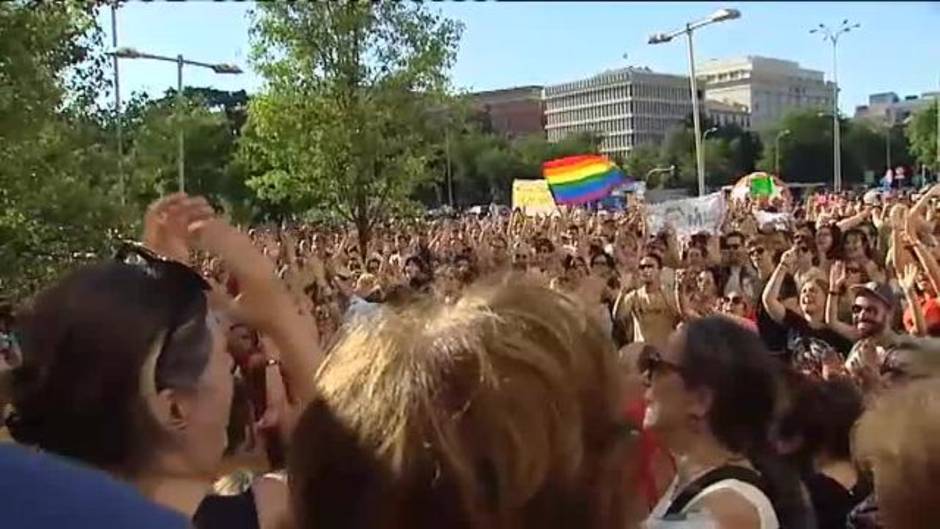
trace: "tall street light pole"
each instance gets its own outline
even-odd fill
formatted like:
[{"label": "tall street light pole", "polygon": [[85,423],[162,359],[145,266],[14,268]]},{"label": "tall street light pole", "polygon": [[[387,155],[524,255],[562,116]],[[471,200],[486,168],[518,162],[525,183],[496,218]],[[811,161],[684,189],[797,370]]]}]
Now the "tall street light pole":
[{"label": "tall street light pole", "polygon": [[700,121],[697,83],[695,69],[693,43],[693,34],[695,30],[710,24],[740,18],[740,11],[733,9],[720,9],[704,19],[686,23],[684,28],[670,33],[662,33],[654,34],[649,37],[648,44],[658,44],[668,42],[683,34],[687,35],[689,61],[690,83],[696,155],[696,161],[699,193],[700,197],[705,194],[705,178],[704,155],[702,145],[703,141]]},{"label": "tall street light pole", "polygon": [[839,90],[837,72],[837,45],[840,36],[860,27],[859,23],[851,24],[845,18],[840,25],[834,29],[822,24],[810,30],[811,34],[823,34],[823,40],[832,43],[833,79],[833,106],[832,110],[833,120],[833,185],[836,192],[841,191],[842,184],[841,163],[841,146],[838,101]]},{"label": "tall street light pole", "polygon": [[244,72],[235,64],[221,63],[216,64],[187,60],[181,55],[174,57],[157,55],[141,52],[133,48],[121,47],[109,53],[116,59],[147,59],[177,63],[177,91],[176,96],[178,157],[177,155],[178,187],[179,191],[185,191],[185,139],[181,121],[183,113],[183,80],[182,75],[184,65],[195,66],[209,69],[219,74],[239,74]]},{"label": "tall street light pole", "polygon": [[[123,118],[121,104],[119,74],[119,61],[117,55],[112,56],[114,79],[114,99],[116,123],[117,147],[117,161],[120,192],[120,201],[123,206],[126,202],[126,185],[123,164]],[[114,0],[111,4],[111,14],[112,44],[115,49],[118,45],[117,26],[117,0]]]},{"label": "tall street light pole", "polygon": [[780,170],[780,140],[784,137],[790,134],[791,131],[788,129],[784,129],[777,133],[775,140],[775,174],[777,177],[781,177]]}]

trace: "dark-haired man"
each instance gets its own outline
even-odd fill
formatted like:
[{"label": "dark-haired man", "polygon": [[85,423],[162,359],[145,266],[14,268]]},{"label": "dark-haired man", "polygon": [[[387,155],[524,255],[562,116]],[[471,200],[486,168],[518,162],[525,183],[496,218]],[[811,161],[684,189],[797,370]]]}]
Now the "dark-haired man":
[{"label": "dark-haired man", "polygon": [[625,324],[630,324],[626,320],[631,320],[634,331],[633,341],[648,343],[657,347],[664,347],[669,336],[679,323],[679,313],[671,296],[662,287],[661,277],[662,263],[661,258],[654,254],[647,254],[639,261],[639,279],[642,286],[629,292],[620,294],[613,311],[615,319]]}]

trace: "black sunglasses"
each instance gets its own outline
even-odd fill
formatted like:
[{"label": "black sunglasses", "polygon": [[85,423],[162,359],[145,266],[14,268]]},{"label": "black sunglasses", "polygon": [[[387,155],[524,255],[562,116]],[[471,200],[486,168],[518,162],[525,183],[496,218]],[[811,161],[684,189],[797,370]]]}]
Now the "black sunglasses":
[{"label": "black sunglasses", "polygon": [[[121,244],[114,257],[115,261],[128,265],[141,267],[155,280],[164,282],[171,291],[174,298],[179,297],[180,307],[184,307],[198,296],[203,296],[205,291],[209,291],[212,287],[201,275],[185,264],[161,257],[138,242],[126,241]],[[160,384],[160,378],[157,373],[160,358],[172,342],[177,331],[189,322],[179,314],[170,314],[165,325],[166,330],[156,354],[149,360],[153,373],[146,376],[154,384],[153,391],[159,391],[166,387]]]},{"label": "black sunglasses", "polygon": [[651,347],[646,347],[640,354],[637,359],[637,369],[642,375],[646,384],[651,384],[654,374],[665,372],[673,372],[682,375],[685,368],[677,364],[664,360],[659,352]]}]

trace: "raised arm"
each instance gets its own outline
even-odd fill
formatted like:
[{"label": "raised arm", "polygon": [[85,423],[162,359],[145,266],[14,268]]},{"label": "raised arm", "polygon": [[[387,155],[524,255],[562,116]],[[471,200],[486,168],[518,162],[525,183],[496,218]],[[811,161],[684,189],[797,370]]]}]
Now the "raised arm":
[{"label": "raised arm", "polygon": [[793,267],[796,261],[795,249],[791,249],[784,252],[780,262],[772,274],[768,282],[763,291],[761,300],[770,317],[777,323],[782,323],[786,315],[786,308],[781,302],[779,298],[780,290],[783,282],[786,276]]},{"label": "raised arm", "polygon": [[844,290],[847,275],[846,274],[845,265],[843,261],[836,261],[832,266],[830,270],[829,287],[826,304],[825,316],[824,320],[828,327],[845,338],[852,341],[859,339],[858,331],[853,327],[839,320],[838,313],[839,301]]},{"label": "raised arm", "polygon": [[189,224],[189,230],[198,248],[223,259],[238,281],[240,293],[233,303],[233,316],[270,337],[281,353],[281,365],[292,395],[298,402],[307,402],[313,398],[315,372],[323,358],[315,321],[298,311],[284,283],[276,278],[273,263],[259,252],[248,237],[217,217]]},{"label": "raised arm", "polygon": [[918,271],[918,266],[910,262],[899,275],[898,273],[898,282],[901,287],[908,305],[912,313],[914,325],[914,334],[918,336],[925,336],[928,334],[924,314],[916,293],[916,279]]}]

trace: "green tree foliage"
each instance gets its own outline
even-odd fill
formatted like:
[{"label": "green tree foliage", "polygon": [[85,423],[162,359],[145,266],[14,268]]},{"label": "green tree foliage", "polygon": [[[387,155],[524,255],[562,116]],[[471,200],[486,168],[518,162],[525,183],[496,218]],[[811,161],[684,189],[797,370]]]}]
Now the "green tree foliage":
[{"label": "green tree foliage", "polygon": [[[706,183],[707,187],[713,188],[733,183],[742,176],[754,171],[763,148],[759,135],[733,124],[719,126],[708,119],[703,119],[702,130],[716,129],[707,135],[704,142]],[[697,189],[697,169],[695,157],[694,134],[690,118],[682,126],[669,132],[661,148],[657,166],[677,166],[674,176],[667,174],[658,175],[651,187],[686,187],[690,189]],[[641,153],[648,159],[649,153]]]},{"label": "green tree foliage", "polygon": [[940,173],[940,159],[937,152],[937,136],[938,132],[937,109],[937,104],[935,103],[913,115],[905,130],[906,136],[910,143],[910,149],[919,164],[923,164]]},{"label": "green tree foliage", "polygon": [[129,199],[141,209],[158,196],[178,189],[178,153],[177,132],[182,129],[184,138],[186,188],[188,192],[205,195],[230,212],[240,221],[256,220],[265,213],[263,205],[254,200],[254,193],[245,185],[246,171],[235,158],[241,129],[246,119],[247,96],[244,91],[227,92],[206,88],[185,88],[182,106],[177,104],[175,90],[168,90],[163,98],[152,100],[142,95],[135,95],[125,109],[125,149],[128,154],[129,175],[127,181]]},{"label": "green tree foliage", "polygon": [[[759,165],[762,170],[773,171],[775,163],[775,138],[780,131],[789,129],[790,133],[780,139],[780,174],[785,180],[795,182],[832,182],[833,161],[832,116],[813,110],[791,112],[784,116],[776,128],[769,129],[765,141],[766,145],[765,154]],[[842,152],[842,174],[844,184],[859,184],[864,182],[865,171],[872,171],[878,178],[886,169],[886,135],[889,131],[864,121],[842,119],[840,123]],[[892,166],[906,165],[911,162],[907,140],[895,129],[890,132]]]},{"label": "green tree foliage", "polygon": [[259,2],[252,29],[253,44],[252,61],[266,82],[264,91],[251,100],[240,153],[245,166],[255,175],[248,183],[262,199],[304,210],[316,207],[338,213],[342,218],[356,224],[362,248],[368,243],[373,226],[385,215],[408,202],[409,195],[423,181],[431,177],[429,169],[434,150],[426,110],[442,102],[447,86],[446,73],[453,61],[462,26],[438,16],[422,5],[402,2]]},{"label": "green tree foliage", "polygon": [[123,213],[116,189],[116,162],[111,141],[102,125],[106,118],[93,104],[95,97],[106,88],[101,71],[106,58],[100,53],[100,32],[95,23],[96,4],[88,2],[13,2],[0,2],[0,176],[0,292],[16,297],[30,291],[82,256],[105,252],[114,227],[122,226]]},{"label": "green tree foliage", "polygon": [[454,178],[455,195],[455,205],[463,207],[494,202],[504,204],[510,204],[512,181],[516,179],[537,179],[542,177],[542,163],[561,157],[597,152],[601,137],[591,134],[578,134],[569,136],[557,142],[548,142],[543,135],[532,135],[511,139],[489,132],[484,132],[474,124],[453,140],[451,148],[451,161]]}]

